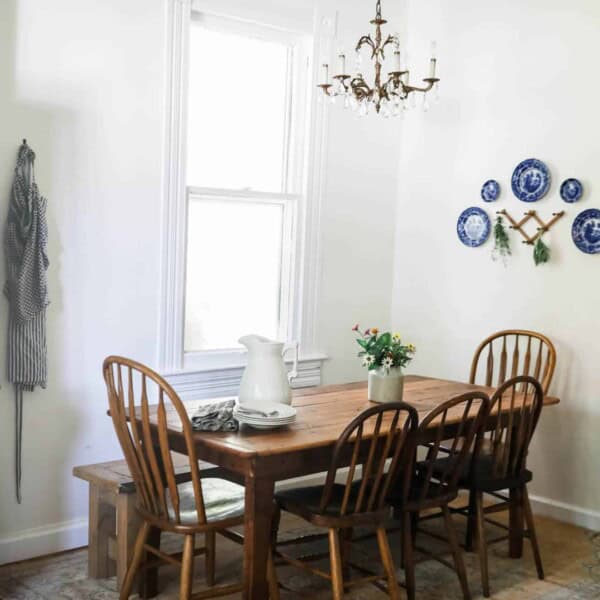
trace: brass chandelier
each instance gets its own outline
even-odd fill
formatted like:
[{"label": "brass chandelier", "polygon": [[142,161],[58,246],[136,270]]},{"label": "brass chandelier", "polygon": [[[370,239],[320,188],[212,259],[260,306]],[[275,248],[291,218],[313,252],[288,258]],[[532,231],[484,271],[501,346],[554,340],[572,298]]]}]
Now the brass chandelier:
[{"label": "brass chandelier", "polygon": [[[398,35],[388,35],[384,42],[381,28],[387,21],[381,17],[381,0],[376,1],[376,17],[369,22],[375,26],[375,35],[374,39],[369,35],[362,36],[356,46],[356,72],[354,76],[346,74],[346,56],[341,51],[338,56],[339,74],[333,75],[333,83],[329,83],[329,64],[323,64],[324,83],[318,85],[333,103],[338,98],[343,99],[344,107],[356,110],[359,116],[365,116],[374,110],[385,117],[400,115],[409,108],[408,98],[411,97],[410,106],[416,106],[416,92],[423,93],[423,109],[428,110],[427,92],[433,90],[437,101],[440,80],[436,76],[436,67],[435,44],[432,44],[432,52],[428,77],[423,79],[424,85],[419,87],[409,83],[410,73],[408,69],[402,67],[400,56],[400,44]],[[368,85],[361,72],[362,59],[361,51],[367,45],[371,51],[371,59],[374,63],[375,78],[372,86]],[[385,57],[385,52],[388,47],[393,48],[393,69],[389,71],[387,80],[383,81],[382,74]]]}]

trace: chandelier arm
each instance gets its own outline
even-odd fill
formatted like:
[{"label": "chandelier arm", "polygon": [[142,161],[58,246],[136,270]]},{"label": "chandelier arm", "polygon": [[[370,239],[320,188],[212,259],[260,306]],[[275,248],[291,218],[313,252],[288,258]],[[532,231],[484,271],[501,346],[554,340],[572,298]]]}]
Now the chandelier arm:
[{"label": "chandelier arm", "polygon": [[381,46],[380,51],[381,57],[385,59],[384,49],[385,49],[387,45],[392,44],[396,44],[398,39],[394,36],[390,34]]},{"label": "chandelier arm", "polygon": [[438,78],[426,78],[422,80],[428,84],[424,87],[413,86],[402,83],[403,88],[409,93],[416,91],[421,92],[427,92],[431,90],[436,82],[441,80]]},{"label": "chandelier arm", "polygon": [[365,35],[360,38],[356,46],[355,50],[356,52],[360,51],[363,46],[365,45],[369,45],[374,53],[375,49],[375,45],[369,33],[369,35]]}]

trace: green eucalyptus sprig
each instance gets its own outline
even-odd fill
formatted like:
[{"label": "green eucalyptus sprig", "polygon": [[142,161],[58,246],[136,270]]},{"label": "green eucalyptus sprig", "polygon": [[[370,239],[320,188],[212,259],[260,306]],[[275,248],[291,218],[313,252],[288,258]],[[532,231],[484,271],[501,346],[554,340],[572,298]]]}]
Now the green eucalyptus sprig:
[{"label": "green eucalyptus sprig", "polygon": [[550,258],[550,249],[542,240],[541,234],[537,239],[534,246],[533,254],[534,262],[536,266],[549,262]]},{"label": "green eucalyptus sprig", "polygon": [[368,368],[369,371],[382,367],[388,372],[391,367],[405,367],[412,359],[416,350],[414,344],[403,344],[400,334],[396,333],[385,332],[380,334],[378,328],[370,328],[361,333],[358,323],[351,329],[360,336],[356,340],[362,350],[357,355],[362,358],[362,365]]},{"label": "green eucalyptus sprig", "polygon": [[494,247],[492,253],[492,259],[496,260],[500,257],[506,265],[508,257],[511,255],[510,240],[502,216],[498,215],[495,222],[494,229]]}]

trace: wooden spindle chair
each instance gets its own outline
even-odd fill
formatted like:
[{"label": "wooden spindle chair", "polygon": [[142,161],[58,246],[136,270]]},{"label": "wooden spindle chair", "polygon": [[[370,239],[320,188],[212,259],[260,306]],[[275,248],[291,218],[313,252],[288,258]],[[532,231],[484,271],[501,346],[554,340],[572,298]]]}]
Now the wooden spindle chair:
[{"label": "wooden spindle chair", "polygon": [[[401,521],[403,561],[405,572],[407,597],[411,600],[415,599],[415,571],[414,548],[418,549],[427,558],[434,558],[449,567],[453,566],[439,555],[433,554],[416,545],[417,531],[439,538],[435,533],[417,527],[420,512],[427,510],[440,509],[424,518],[443,516],[448,543],[453,557],[454,569],[457,573],[464,599],[470,599],[470,593],[465,568],[448,504],[457,498],[459,478],[464,469],[469,467],[469,460],[479,434],[485,424],[489,406],[489,397],[483,392],[469,392],[449,400],[437,407],[422,420],[416,433],[417,451],[422,447],[426,457],[416,462],[414,473],[410,486],[401,485],[400,489],[408,492],[392,494],[388,500],[393,504],[396,516]],[[452,450],[451,456],[445,452],[442,442]]]},{"label": "wooden spindle chair", "polygon": [[556,364],[556,351],[552,342],[545,336],[536,332],[524,330],[506,330],[493,334],[484,340],[476,350],[472,363],[470,375],[470,383],[477,383],[478,378],[480,383],[490,387],[497,387],[503,384],[509,378],[513,378],[517,376],[531,376],[540,381],[544,394],[547,394],[552,380]]},{"label": "wooden spindle chair", "polygon": [[[390,515],[390,509],[385,500],[399,473],[411,472],[406,468],[412,463],[413,435],[418,423],[418,414],[414,408],[402,402],[372,406],[359,414],[342,432],[334,448],[329,470],[324,485],[286,490],[275,494],[278,508],[294,514],[314,525],[328,530],[329,553],[294,558],[277,549],[274,555],[286,562],[331,580],[334,600],[343,598],[344,588],[368,582],[381,585],[379,580],[387,580],[387,590],[391,598],[399,600],[400,593],[384,524]],[[351,563],[348,556],[353,528],[361,525],[374,527],[385,574],[374,574],[344,581],[344,571],[348,572],[351,566],[365,573],[359,566]],[[331,573],[310,566],[310,562],[326,557],[330,558]],[[348,467],[344,484],[336,484],[336,476],[342,476],[340,469]],[[285,545],[307,541],[305,537],[286,541]],[[320,536],[307,536],[312,540]],[[360,472],[361,478],[355,481]]]},{"label": "wooden spindle chair", "polygon": [[[460,481],[460,487],[469,490],[469,507],[460,511],[468,517],[466,548],[471,549],[473,532],[477,534],[477,546],[480,562],[483,593],[486,597],[490,596],[487,554],[487,545],[509,539],[508,534],[487,543],[484,533],[484,522],[507,530],[511,529],[499,522],[486,518],[486,514],[509,510],[519,533],[531,542],[538,578],[543,579],[544,573],[536,535],[534,522],[526,485],[532,478],[532,473],[525,467],[530,442],[539,419],[543,404],[543,389],[539,382],[532,377],[520,376],[511,379],[499,387],[491,399],[488,431],[482,431],[477,441],[470,471]],[[484,506],[483,499],[485,493],[501,501],[491,506]],[[527,526],[527,530],[521,531],[523,515]],[[509,496],[499,494],[503,490],[509,490]],[[517,546],[523,542],[521,538],[516,540]]]},{"label": "wooden spindle chair", "polygon": [[[237,584],[215,587],[192,595],[193,566],[194,556],[205,553],[207,584],[214,586],[215,532],[240,542],[241,537],[227,529],[244,523],[244,488],[226,480],[202,477],[198,464],[191,421],[182,402],[171,386],[158,374],[138,362],[118,356],[110,356],[103,363],[103,374],[107,386],[110,412],[116,433],[136,487],[138,502],[137,508],[143,523],[137,538],[132,559],[120,592],[120,600],[128,600],[139,569],[154,568],[160,561],[181,566],[179,599],[184,600],[214,597],[241,591],[243,585]],[[183,430],[185,442],[185,452],[189,458],[190,482],[177,483],[169,445],[169,428]],[[183,553],[168,555],[150,541],[165,530],[183,535]],[[196,534],[205,534],[205,547],[195,548]],[[149,555],[156,558],[149,561]]]}]

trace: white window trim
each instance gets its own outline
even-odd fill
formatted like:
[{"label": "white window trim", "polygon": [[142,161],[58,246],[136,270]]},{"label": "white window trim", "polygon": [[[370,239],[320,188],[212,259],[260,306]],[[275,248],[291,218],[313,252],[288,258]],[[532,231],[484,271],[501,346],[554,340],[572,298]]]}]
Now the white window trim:
[{"label": "white window trim", "polygon": [[[196,398],[225,396],[236,394],[245,363],[245,352],[230,353],[225,367],[215,363],[192,367],[184,364],[183,333],[185,278],[185,227],[186,223],[185,140],[188,42],[193,0],[167,0],[167,32],[164,170],[161,290],[157,360],[159,370],[183,397]],[[293,383],[297,388],[321,383],[321,365],[326,356],[316,348],[317,304],[321,271],[321,250],[320,237],[321,204],[325,187],[328,121],[327,103],[317,101],[316,74],[318,70],[309,65],[308,71],[312,76],[307,83],[312,97],[312,113],[306,117],[308,142],[305,146],[305,167],[306,171],[305,202],[298,202],[296,238],[299,242],[293,270],[297,284],[293,288],[296,318],[293,327],[294,336],[301,340],[299,376]],[[332,51],[337,15],[324,13],[317,9],[314,15],[314,36],[313,57],[329,56]]]}]

